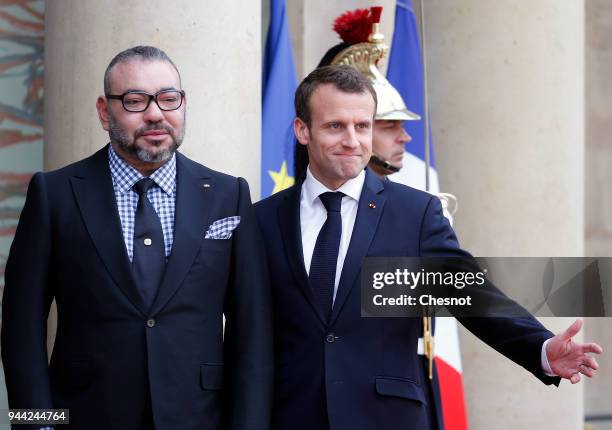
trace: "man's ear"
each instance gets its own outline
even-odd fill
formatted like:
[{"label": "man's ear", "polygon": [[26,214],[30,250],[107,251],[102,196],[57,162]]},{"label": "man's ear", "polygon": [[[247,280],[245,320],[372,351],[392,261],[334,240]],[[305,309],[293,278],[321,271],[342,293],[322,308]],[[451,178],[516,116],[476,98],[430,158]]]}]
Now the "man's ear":
[{"label": "man's ear", "polygon": [[96,102],[96,107],[98,114],[100,122],[104,130],[109,131],[110,129],[110,121],[108,111],[109,108],[108,101],[104,96],[99,96]]},{"label": "man's ear", "polygon": [[310,131],[306,123],[300,118],[296,117],[293,124],[294,132],[296,138],[300,144],[305,145],[309,144],[310,138]]}]

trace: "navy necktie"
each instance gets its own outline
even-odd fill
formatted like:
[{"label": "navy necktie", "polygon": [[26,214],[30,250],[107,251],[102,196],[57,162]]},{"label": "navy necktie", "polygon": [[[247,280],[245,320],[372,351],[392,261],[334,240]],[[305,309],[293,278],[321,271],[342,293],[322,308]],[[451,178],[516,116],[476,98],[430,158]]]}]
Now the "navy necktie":
[{"label": "navy necktie", "polygon": [[331,313],[339,248],[342,230],[341,213],[341,201],[344,194],[340,192],[327,192],[320,195],[319,197],[327,211],[327,218],[318,235],[311,262],[309,274],[309,280],[315,296],[321,308],[326,319],[328,319]]},{"label": "navy necktie", "polygon": [[147,197],[147,191],[156,184],[151,178],[143,178],[133,185],[133,189],[139,196],[138,206],[135,215],[133,246],[132,270],[134,279],[147,307],[151,307],[164,273],[166,263],[164,238],[160,220],[153,206]]}]

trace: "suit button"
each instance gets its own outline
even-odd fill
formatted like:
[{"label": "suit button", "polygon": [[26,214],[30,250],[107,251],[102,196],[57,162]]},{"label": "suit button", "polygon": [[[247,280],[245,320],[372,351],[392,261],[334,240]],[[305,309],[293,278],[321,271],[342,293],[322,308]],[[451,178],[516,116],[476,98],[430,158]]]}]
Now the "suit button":
[{"label": "suit button", "polygon": [[148,319],[146,323],[149,328],[150,328],[154,327],[156,323],[155,319],[151,318],[149,319]]},{"label": "suit button", "polygon": [[325,340],[328,343],[333,343],[335,342],[337,338],[336,337],[333,333],[330,333],[326,335]]}]

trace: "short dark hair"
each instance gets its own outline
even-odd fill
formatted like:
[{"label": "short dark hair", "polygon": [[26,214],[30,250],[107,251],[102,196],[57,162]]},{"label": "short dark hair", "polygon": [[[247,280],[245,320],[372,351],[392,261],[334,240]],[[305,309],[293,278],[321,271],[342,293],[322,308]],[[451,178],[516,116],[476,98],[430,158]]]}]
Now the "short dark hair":
[{"label": "short dark hair", "polygon": [[370,80],[355,68],[347,65],[335,65],[320,67],[311,72],[300,84],[295,93],[294,104],[297,117],[301,119],[310,127],[311,123],[311,116],[309,103],[311,97],[314,92],[320,85],[331,84],[337,89],[343,92],[348,93],[356,94],[369,92],[372,96],[376,107],[377,101],[376,93]]},{"label": "short dark hair", "polygon": [[[377,99],[376,93],[370,80],[355,68],[347,65],[321,66],[312,72],[300,83],[295,94],[294,104],[297,117],[304,121],[309,129],[311,125],[311,116],[309,104],[311,96],[320,85],[327,84],[332,84],[339,90],[343,92],[357,94],[368,92],[372,95],[375,103],[374,116],[376,111]],[[304,180],[306,176],[306,170],[309,160],[307,148],[296,140],[294,151],[294,169],[296,182],[300,182]]]},{"label": "short dark hair", "polygon": [[110,94],[110,74],[113,68],[116,64],[123,63],[136,59],[143,61],[159,61],[166,62],[172,65],[177,72],[180,81],[180,74],[175,64],[164,51],[156,47],[150,46],[135,46],[118,53],[111,61],[107,67],[104,76],[104,90],[105,94]]}]

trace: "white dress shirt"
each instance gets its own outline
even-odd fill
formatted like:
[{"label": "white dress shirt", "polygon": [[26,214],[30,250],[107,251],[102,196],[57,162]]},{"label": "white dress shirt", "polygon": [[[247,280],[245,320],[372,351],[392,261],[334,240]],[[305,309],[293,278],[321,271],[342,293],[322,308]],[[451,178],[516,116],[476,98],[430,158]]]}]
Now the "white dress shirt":
[{"label": "white dress shirt", "polygon": [[316,179],[308,167],[306,178],[302,186],[300,200],[300,216],[301,232],[305,269],[309,274],[314,249],[318,235],[327,218],[327,211],[319,197],[322,193],[338,191],[345,194],[341,202],[341,209],[342,229],[335,278],[333,297],[333,302],[335,300],[344,262],[351,238],[356,217],[359,200],[365,179],[365,169],[356,177],[349,180],[336,190],[331,190]]}]

